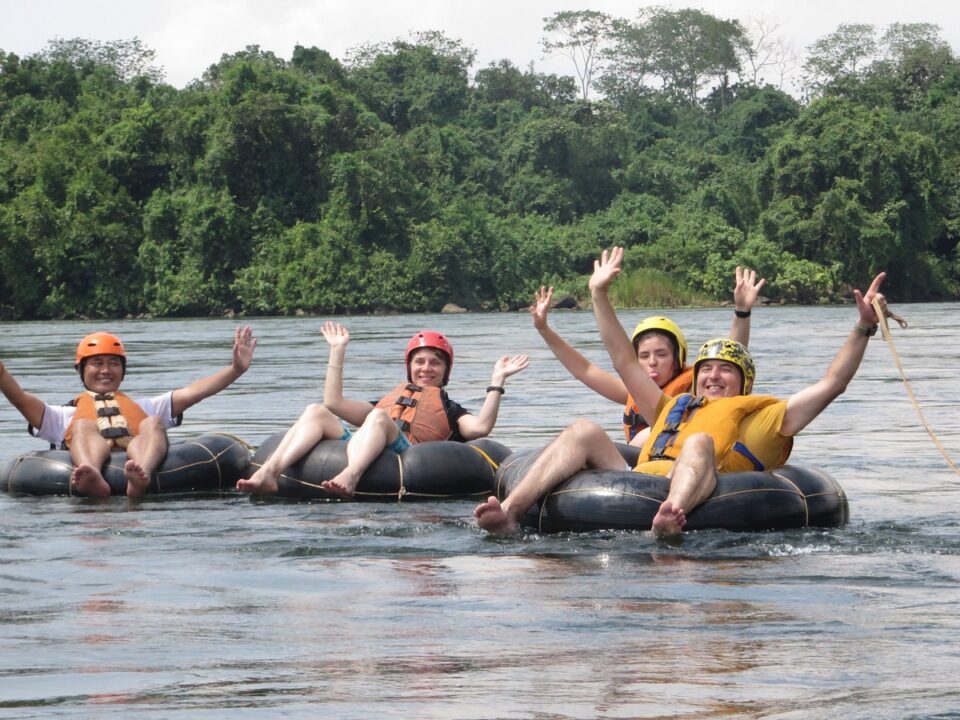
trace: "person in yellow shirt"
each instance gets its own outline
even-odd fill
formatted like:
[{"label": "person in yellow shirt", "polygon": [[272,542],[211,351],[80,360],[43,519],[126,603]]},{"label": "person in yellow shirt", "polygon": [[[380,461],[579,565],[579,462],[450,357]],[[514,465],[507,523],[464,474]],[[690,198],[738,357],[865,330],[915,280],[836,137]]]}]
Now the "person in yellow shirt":
[{"label": "person in yellow shirt", "polygon": [[[548,315],[554,292],[553,288],[541,287],[535,294],[530,310],[534,326],[553,354],[573,376],[596,393],[623,406],[623,427],[626,442],[639,447],[646,440],[648,424],[641,415],[620,376],[602,370],[570,345],[548,322]],[[637,361],[664,392],[672,397],[691,390],[693,368],[687,364],[688,344],[679,326],[669,318],[662,316],[650,316],[639,322],[630,335]],[[735,309],[729,337],[748,347],[749,342],[751,310],[765,282],[762,278],[758,280],[754,270],[737,266],[733,296]]]},{"label": "person in yellow shirt", "polygon": [[[854,289],[859,318],[822,378],[783,401],[769,396],[751,396],[756,367],[747,349],[736,341],[721,339],[708,341],[701,349],[694,365],[693,393],[669,398],[638,364],[630,342],[619,323],[608,296],[609,285],[620,273],[624,249],[615,247],[595,262],[590,288],[600,333],[616,370],[644,416],[656,419],[634,470],[663,475],[669,479],[669,491],[652,522],[651,530],[658,536],[676,535],[684,528],[687,514],[713,494],[718,472],[778,467],[786,461],[794,437],[846,389],[859,367],[869,339],[876,332],[879,319],[871,304],[875,296],[886,313],[885,298],[878,292],[886,273],[877,274],[865,295]],[[623,470],[625,461],[619,451],[599,425],[580,419],[564,429],[544,451],[502,504],[493,496],[473,510],[480,527],[495,534],[514,530],[524,512],[554,487],[582,469]]]}]

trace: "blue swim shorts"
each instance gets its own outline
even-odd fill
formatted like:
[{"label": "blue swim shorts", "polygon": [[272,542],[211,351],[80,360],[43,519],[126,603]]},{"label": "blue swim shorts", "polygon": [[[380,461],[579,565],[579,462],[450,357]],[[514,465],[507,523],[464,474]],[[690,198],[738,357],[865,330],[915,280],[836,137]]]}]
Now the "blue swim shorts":
[{"label": "blue swim shorts", "polygon": [[[398,436],[398,438],[386,447],[397,454],[401,454],[412,446],[402,431]],[[343,433],[338,440],[347,441],[354,435],[347,426],[341,422],[343,429]]]}]

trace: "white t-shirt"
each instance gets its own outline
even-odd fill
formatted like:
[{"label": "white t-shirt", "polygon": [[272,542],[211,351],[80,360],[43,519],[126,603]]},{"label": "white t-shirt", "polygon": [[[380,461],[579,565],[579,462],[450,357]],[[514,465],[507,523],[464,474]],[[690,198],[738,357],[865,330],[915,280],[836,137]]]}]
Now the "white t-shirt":
[{"label": "white t-shirt", "polygon": [[[59,448],[63,441],[66,430],[76,410],[76,406],[52,405],[44,403],[45,407],[41,425],[37,432],[36,436],[45,440]],[[134,399],[147,416],[154,416],[160,418],[165,428],[177,426],[177,419],[172,417],[172,390],[162,395],[146,399]]]}]

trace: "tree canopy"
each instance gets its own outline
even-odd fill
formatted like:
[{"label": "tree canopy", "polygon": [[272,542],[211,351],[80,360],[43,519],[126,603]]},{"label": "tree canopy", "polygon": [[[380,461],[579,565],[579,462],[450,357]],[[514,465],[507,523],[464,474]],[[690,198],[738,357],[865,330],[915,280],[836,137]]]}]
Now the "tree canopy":
[{"label": "tree canopy", "polygon": [[960,284],[960,65],[936,27],[924,24],[846,25],[814,44],[804,66],[808,83],[801,100],[760,79],[778,49],[770,35],[752,36],[748,25],[697,10],[650,7],[631,20],[588,11],[558,13],[545,20],[545,48],[570,53],[578,68],[571,77],[518,68],[505,59],[475,69],[476,51],[435,31],[355,49],[344,62],[320,48],[296,46],[287,60],[253,45],[224,56],[183,90],[166,85],[153,53],[137,39],[112,43],[56,39],[45,51],[24,58],[0,51],[0,316],[8,318],[249,313],[436,311],[450,301],[476,310],[528,305],[533,289],[547,282],[577,294],[599,248],[620,243],[627,248],[627,272],[652,267],[706,297],[727,298],[734,265],[755,266],[769,281],[764,292],[777,302],[832,302],[886,268],[893,299],[956,298]]}]

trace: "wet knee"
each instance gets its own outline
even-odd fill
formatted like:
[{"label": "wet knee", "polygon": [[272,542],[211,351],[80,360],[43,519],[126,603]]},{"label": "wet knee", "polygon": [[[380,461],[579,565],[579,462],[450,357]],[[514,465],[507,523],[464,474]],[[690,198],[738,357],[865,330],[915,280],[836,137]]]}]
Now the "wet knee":
[{"label": "wet knee", "polygon": [[374,408],[368,415],[363,424],[363,426],[384,428],[394,424],[393,420],[385,410],[378,408]]},{"label": "wet knee", "polygon": [[301,415],[301,419],[318,423],[322,422],[326,419],[334,417],[333,413],[322,404],[318,403],[312,403],[307,405]]},{"label": "wet knee", "polygon": [[151,416],[142,420],[139,426],[139,434],[160,433],[166,432],[164,426],[160,418],[156,416]]},{"label": "wet knee", "polygon": [[683,450],[688,453],[703,456],[713,456],[715,447],[713,437],[708,433],[703,432],[693,434],[687,438],[684,444]]},{"label": "wet knee", "polygon": [[72,431],[74,436],[85,435],[93,435],[100,436],[100,431],[96,421],[89,419],[76,419],[73,423]]},{"label": "wet knee", "polygon": [[586,442],[593,441],[601,435],[607,439],[606,433],[595,423],[591,421],[583,419],[577,419],[564,430],[564,434],[573,439],[579,442]]}]

